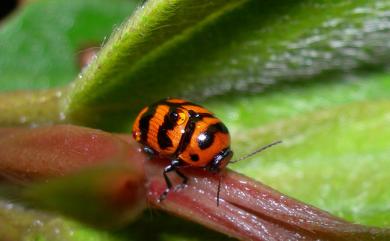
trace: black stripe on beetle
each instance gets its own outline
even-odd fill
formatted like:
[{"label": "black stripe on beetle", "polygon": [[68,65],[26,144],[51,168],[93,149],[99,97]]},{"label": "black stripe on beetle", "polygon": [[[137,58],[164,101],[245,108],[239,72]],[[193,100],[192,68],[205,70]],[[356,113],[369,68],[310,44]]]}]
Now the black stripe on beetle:
[{"label": "black stripe on beetle", "polygon": [[149,130],[150,120],[154,117],[156,110],[157,106],[155,105],[148,107],[147,111],[144,113],[140,119],[139,124],[139,128],[141,132],[141,143],[147,143],[147,137]]},{"label": "black stripe on beetle", "polygon": [[184,133],[181,137],[179,144],[175,152],[175,155],[177,155],[182,152],[184,151],[191,141],[191,139],[195,130],[196,124],[201,118],[197,113],[191,110],[188,111],[189,115],[189,119],[185,127],[185,129]]},{"label": "black stripe on beetle", "polygon": [[175,155],[177,155],[184,151],[186,147],[187,147],[191,140],[191,138],[194,132],[196,124],[194,122],[190,121],[188,121],[186,125],[184,133],[181,137],[179,144],[175,152]]},{"label": "black stripe on beetle", "polygon": [[213,114],[209,113],[198,113],[198,115],[202,118],[216,118]]},{"label": "black stripe on beetle", "polygon": [[165,149],[173,146],[172,140],[169,138],[168,133],[169,130],[173,130],[175,128],[178,118],[178,114],[174,111],[176,111],[176,108],[169,107],[169,111],[168,112],[164,117],[164,121],[160,127],[159,126],[157,137],[159,146],[161,149]]}]

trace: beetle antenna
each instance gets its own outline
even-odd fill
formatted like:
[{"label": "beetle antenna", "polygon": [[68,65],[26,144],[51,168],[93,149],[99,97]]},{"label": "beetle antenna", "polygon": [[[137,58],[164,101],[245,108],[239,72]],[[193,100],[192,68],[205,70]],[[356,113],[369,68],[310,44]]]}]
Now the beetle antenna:
[{"label": "beetle antenna", "polygon": [[220,193],[220,189],[221,185],[222,175],[220,175],[219,178],[218,186],[217,193],[217,208],[219,205]]},{"label": "beetle antenna", "polygon": [[251,153],[248,154],[236,160],[230,161],[230,163],[235,163],[241,161],[250,157],[266,149],[268,149],[268,148],[281,143],[283,142],[280,140],[278,141],[276,141],[267,145],[263,146],[256,150]]}]

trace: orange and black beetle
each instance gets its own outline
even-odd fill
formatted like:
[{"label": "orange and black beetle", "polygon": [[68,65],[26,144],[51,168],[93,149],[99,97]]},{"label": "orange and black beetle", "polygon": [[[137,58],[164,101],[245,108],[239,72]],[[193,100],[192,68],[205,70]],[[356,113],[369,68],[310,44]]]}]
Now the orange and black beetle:
[{"label": "orange and black beetle", "polygon": [[144,146],[144,151],[150,154],[171,159],[171,164],[164,168],[163,175],[167,184],[167,188],[160,198],[162,200],[168,193],[172,186],[171,182],[167,175],[168,172],[175,171],[183,180],[184,185],[187,181],[187,177],[177,169],[186,165],[203,168],[211,172],[216,173],[225,168],[232,157],[233,153],[230,147],[230,136],[228,130],[224,124],[210,112],[203,107],[181,99],[173,99],[169,98],[160,101],[145,108],[141,111],[135,121],[133,128],[133,137]]}]

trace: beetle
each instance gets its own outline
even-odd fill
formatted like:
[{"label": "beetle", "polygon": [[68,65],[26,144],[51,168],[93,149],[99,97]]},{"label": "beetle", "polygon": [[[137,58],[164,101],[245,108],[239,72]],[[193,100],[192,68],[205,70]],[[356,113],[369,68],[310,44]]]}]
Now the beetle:
[{"label": "beetle", "polygon": [[[187,184],[188,179],[179,169],[185,166],[190,166],[204,169],[215,174],[224,169],[229,162],[236,162],[231,160],[233,153],[230,147],[230,136],[227,127],[212,113],[202,106],[193,103],[182,99],[172,98],[166,98],[155,103],[141,110],[134,123],[132,134],[134,139],[143,145],[143,150],[152,156],[157,155],[171,160],[170,164],[164,168],[163,175],[167,187],[160,197],[160,201],[164,200],[172,187],[172,183],[167,174],[173,171],[182,179],[181,187]],[[261,148],[237,161],[244,159],[279,142],[275,142]],[[220,185],[218,185],[217,200],[217,206],[219,203],[219,197]]]}]

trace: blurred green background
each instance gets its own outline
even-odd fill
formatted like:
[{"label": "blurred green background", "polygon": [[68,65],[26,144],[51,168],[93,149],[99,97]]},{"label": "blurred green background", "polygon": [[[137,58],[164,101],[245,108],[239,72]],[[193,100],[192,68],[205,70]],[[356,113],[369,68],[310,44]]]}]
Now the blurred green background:
[{"label": "blurred green background", "polygon": [[[250,176],[282,192],[356,223],[385,227],[390,225],[390,144],[390,73],[388,64],[390,59],[390,2],[386,0],[343,0],[216,1],[147,1],[144,6],[141,1],[121,0],[109,1],[97,0],[74,1],[58,0],[27,0],[18,2],[17,7],[0,19],[0,126],[26,125],[33,126],[50,123],[74,123],[114,131],[127,132],[136,114],[143,106],[167,96],[187,98],[205,105],[226,123],[231,133],[235,156],[239,157],[265,144],[281,139],[284,143],[254,157],[231,166],[231,168]],[[2,200],[0,204],[0,234],[27,240],[207,240],[226,240],[223,236],[161,213],[148,210],[140,220],[119,231],[112,232],[94,229],[79,223],[38,211],[25,209],[9,200]],[[98,51],[102,45],[106,47],[81,74],[80,58],[91,50]],[[130,16],[138,8],[137,14]]]}]

